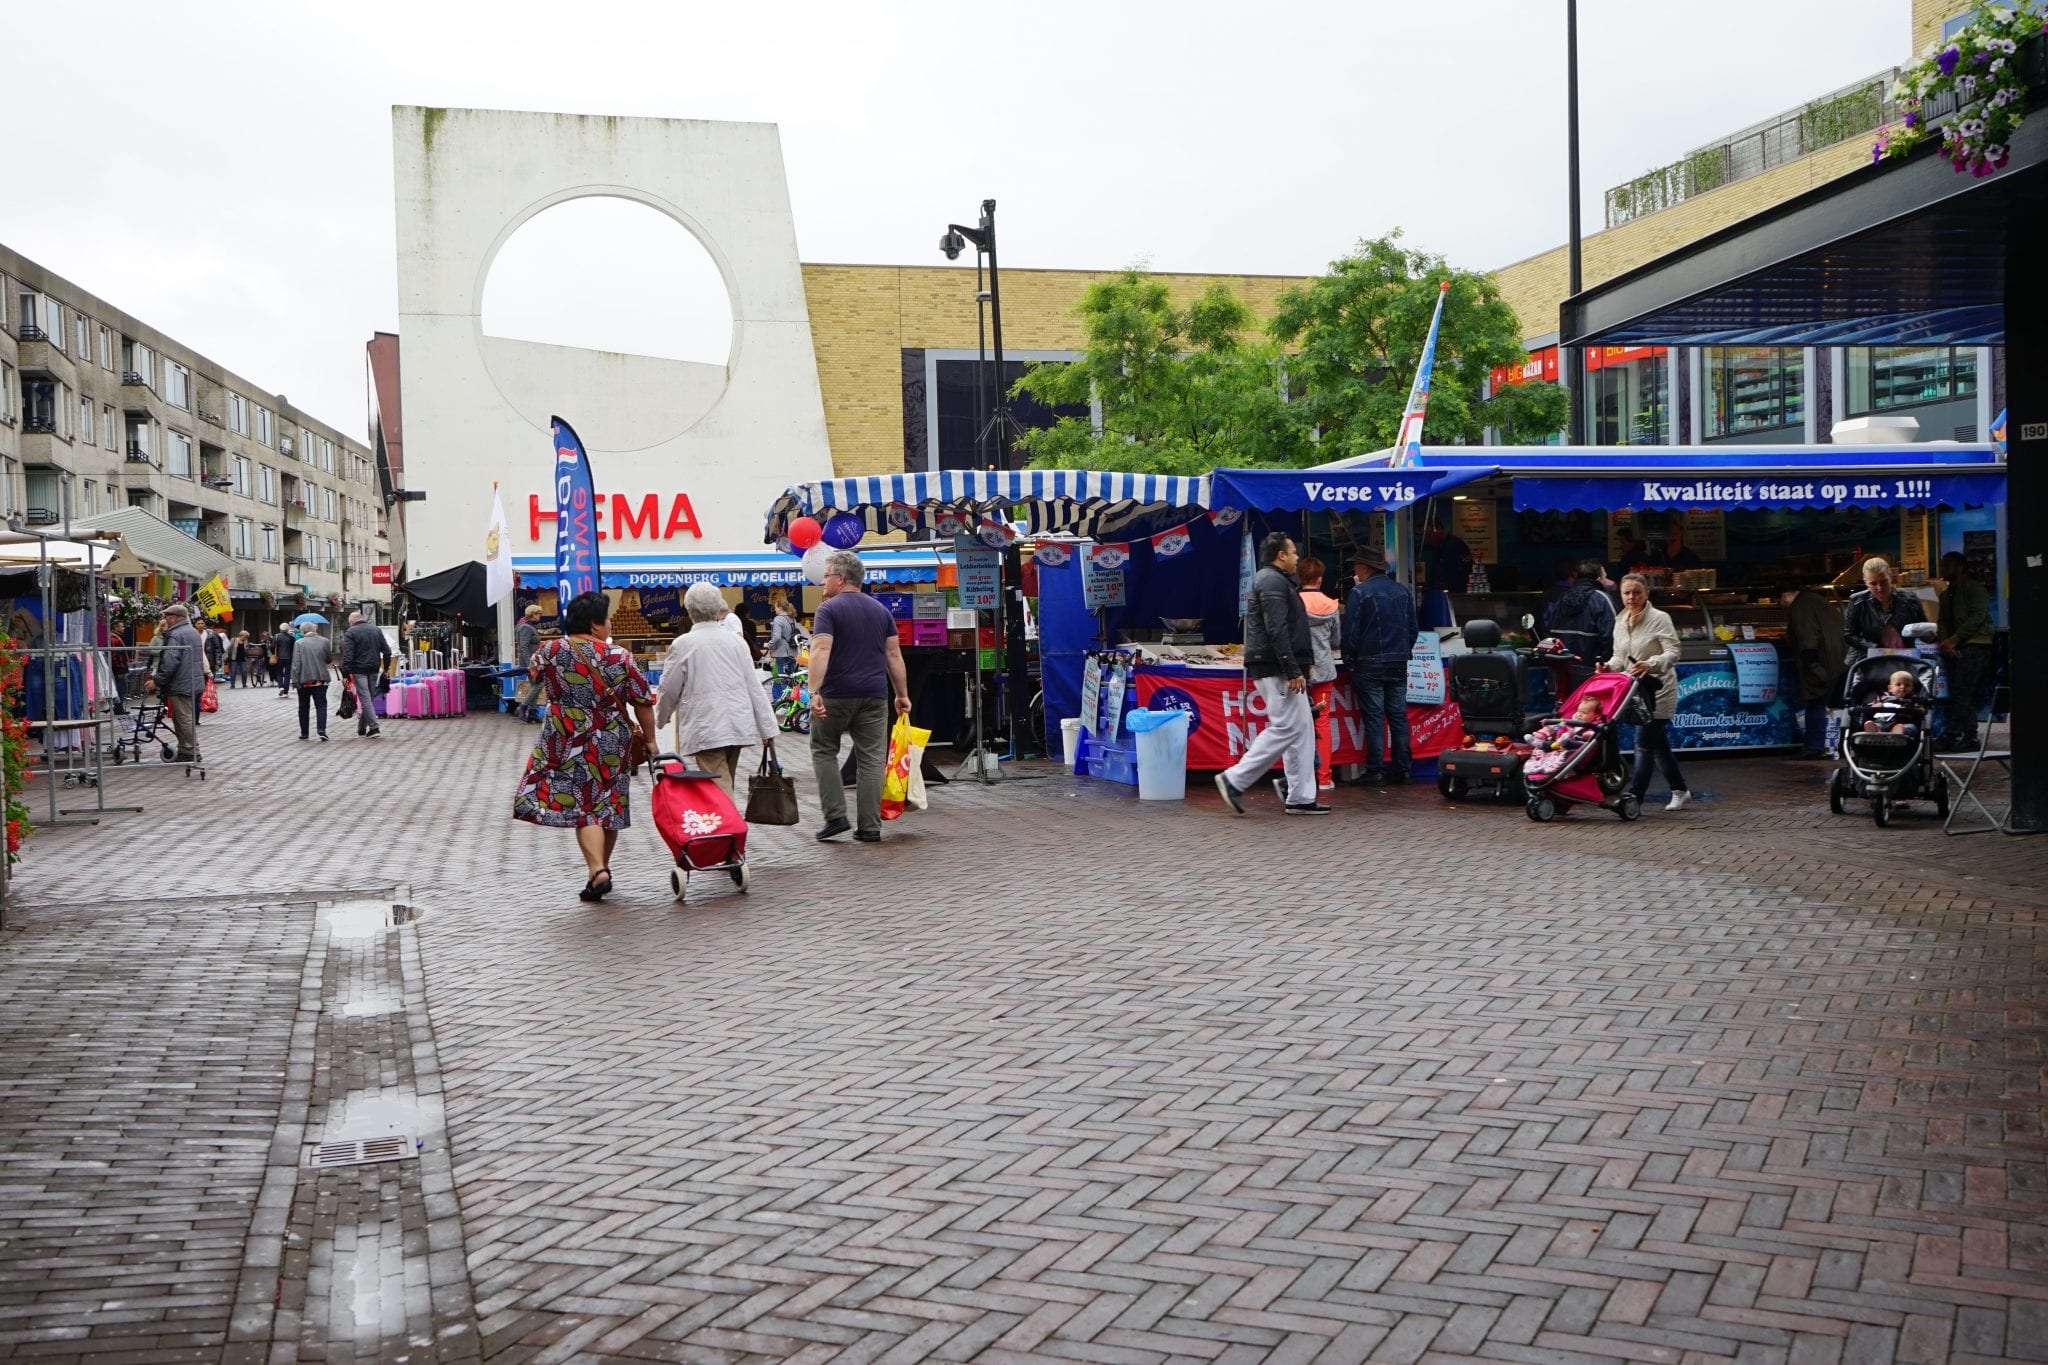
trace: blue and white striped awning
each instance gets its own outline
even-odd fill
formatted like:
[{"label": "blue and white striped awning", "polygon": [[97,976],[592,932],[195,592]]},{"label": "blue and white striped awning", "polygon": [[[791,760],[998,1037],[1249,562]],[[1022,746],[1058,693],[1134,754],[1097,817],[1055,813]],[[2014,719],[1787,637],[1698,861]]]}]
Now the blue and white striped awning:
[{"label": "blue and white striped awning", "polygon": [[1207,510],[1210,496],[1210,478],[1083,470],[1023,470],[1019,471],[950,471],[858,477],[799,485],[787,489],[768,510],[764,540],[772,543],[785,534],[790,520],[806,515],[821,519],[839,512],[859,515],[870,532],[901,530],[915,534],[935,532],[938,513],[949,511],[976,519],[985,514],[1023,522],[1028,533],[1091,536],[1137,515],[1178,508]]}]

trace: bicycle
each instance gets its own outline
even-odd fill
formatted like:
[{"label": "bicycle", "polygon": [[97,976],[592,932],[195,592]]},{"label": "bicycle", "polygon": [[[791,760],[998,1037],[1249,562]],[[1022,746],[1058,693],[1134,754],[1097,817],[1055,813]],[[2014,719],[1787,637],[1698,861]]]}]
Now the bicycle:
[{"label": "bicycle", "polygon": [[810,699],[807,670],[800,669],[790,673],[769,676],[765,685],[770,689],[772,711],[781,730],[809,735],[811,728]]}]

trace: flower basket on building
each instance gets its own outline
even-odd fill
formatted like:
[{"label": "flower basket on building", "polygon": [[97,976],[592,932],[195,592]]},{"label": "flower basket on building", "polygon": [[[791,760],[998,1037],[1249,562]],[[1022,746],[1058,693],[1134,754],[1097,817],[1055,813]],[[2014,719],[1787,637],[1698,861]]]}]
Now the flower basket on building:
[{"label": "flower basket on building", "polygon": [[2021,48],[2042,35],[2043,16],[2028,9],[1984,8],[1948,40],[1931,45],[1921,61],[1903,71],[1894,89],[1893,98],[1904,111],[1902,122],[1881,128],[1872,150],[1873,162],[1905,156],[1939,131],[1941,154],[1958,171],[1986,177],[2007,164],[2010,139],[2023,120],[2029,84],[2028,70],[2041,57],[2038,49],[2023,53]]}]

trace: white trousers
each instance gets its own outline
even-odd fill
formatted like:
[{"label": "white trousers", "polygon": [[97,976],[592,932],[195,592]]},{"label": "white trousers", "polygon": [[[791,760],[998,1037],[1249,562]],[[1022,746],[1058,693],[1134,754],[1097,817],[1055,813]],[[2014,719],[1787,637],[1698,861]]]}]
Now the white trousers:
[{"label": "white trousers", "polygon": [[1267,722],[1238,762],[1224,773],[1227,781],[1237,790],[1246,791],[1259,782],[1277,759],[1282,762],[1286,779],[1289,804],[1312,804],[1317,800],[1316,771],[1316,737],[1310,700],[1306,692],[1289,692],[1285,678],[1273,677],[1252,680],[1253,689],[1265,704]]}]

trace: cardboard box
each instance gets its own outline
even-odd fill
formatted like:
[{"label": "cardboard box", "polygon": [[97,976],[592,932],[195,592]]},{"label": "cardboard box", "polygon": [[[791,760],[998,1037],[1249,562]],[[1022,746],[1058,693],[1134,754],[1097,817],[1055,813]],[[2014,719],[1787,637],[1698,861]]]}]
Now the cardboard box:
[{"label": "cardboard box", "polygon": [[911,643],[917,647],[945,647],[947,640],[947,630],[943,621],[919,620],[909,623],[911,631]]}]

